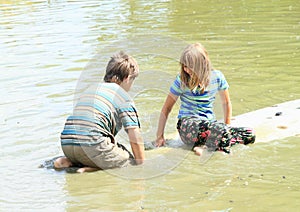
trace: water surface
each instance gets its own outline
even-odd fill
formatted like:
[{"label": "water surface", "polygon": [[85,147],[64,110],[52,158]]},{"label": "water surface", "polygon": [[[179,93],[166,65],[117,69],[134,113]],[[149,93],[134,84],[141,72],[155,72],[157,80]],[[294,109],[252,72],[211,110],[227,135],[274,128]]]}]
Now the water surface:
[{"label": "water surface", "polygon": [[[145,179],[130,180],[105,172],[100,172],[77,175],[36,168],[42,161],[61,154],[59,136],[66,118],[72,111],[74,94],[82,88],[83,82],[79,80],[86,76],[101,74],[110,54],[123,48],[134,55],[140,64],[141,73],[132,92],[139,110],[144,134],[146,140],[154,140],[156,118],[165,98],[169,84],[178,71],[178,55],[186,43],[201,42],[209,51],[214,67],[223,71],[230,85],[230,91],[235,115],[294,99],[299,99],[300,37],[300,3],[294,0],[254,1],[167,1],[53,1],[0,1],[0,31],[1,77],[0,130],[2,146],[0,152],[1,181],[0,208],[4,211],[18,211],[23,210],[84,211],[189,211],[193,210],[210,211],[294,211],[300,208],[298,198],[300,194],[300,179],[299,136],[292,137],[267,143],[259,143],[248,147],[234,146],[232,155],[215,154],[206,161],[201,161],[189,151],[177,150],[184,157],[163,171],[166,150],[147,153],[149,157],[163,160],[152,164],[152,171],[159,170],[159,174]],[[176,111],[173,111],[166,129],[167,134],[175,133]]]}]

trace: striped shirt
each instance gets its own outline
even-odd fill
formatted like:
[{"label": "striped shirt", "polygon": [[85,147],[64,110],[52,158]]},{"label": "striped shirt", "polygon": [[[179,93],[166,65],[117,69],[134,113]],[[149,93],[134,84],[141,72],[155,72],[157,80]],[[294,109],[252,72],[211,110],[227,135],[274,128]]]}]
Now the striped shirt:
[{"label": "striped shirt", "polygon": [[176,96],[180,96],[181,104],[178,116],[178,118],[191,117],[196,117],[202,120],[216,120],[215,115],[213,111],[213,106],[215,99],[216,93],[220,90],[225,90],[229,88],[229,86],[222,72],[217,70],[210,71],[211,72],[209,85],[202,94],[199,87],[191,91],[188,87],[182,87],[181,82],[180,75],[178,75],[173,83],[170,88],[170,92]]},{"label": "striped shirt", "polygon": [[61,145],[89,145],[98,144],[100,136],[105,136],[114,137],[123,126],[125,130],[132,128],[140,127],[138,116],[133,101],[127,92],[115,83],[101,83],[98,87],[96,92],[83,94],[78,101],[75,107],[72,115],[67,118],[64,128],[61,134]]}]

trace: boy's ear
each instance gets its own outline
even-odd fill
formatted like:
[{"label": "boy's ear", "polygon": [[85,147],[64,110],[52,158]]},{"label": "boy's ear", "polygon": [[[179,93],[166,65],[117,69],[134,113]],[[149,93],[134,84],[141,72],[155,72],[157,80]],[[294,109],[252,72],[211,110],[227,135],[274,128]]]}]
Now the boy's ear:
[{"label": "boy's ear", "polygon": [[120,79],[116,76],[115,75],[111,78],[111,82],[113,82],[119,84],[121,83]]},{"label": "boy's ear", "polygon": [[129,76],[128,76],[125,78],[124,78],[123,82],[124,81],[128,82],[129,80]]}]

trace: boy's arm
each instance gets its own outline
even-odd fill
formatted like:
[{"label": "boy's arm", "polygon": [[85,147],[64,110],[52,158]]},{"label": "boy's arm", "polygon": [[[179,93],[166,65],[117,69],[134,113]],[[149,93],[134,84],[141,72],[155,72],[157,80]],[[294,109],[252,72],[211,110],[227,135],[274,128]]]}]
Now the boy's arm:
[{"label": "boy's arm", "polygon": [[132,150],[133,153],[136,161],[137,166],[138,165],[143,163],[145,159],[144,147],[144,143],[141,135],[140,132],[139,128],[129,128],[127,131],[130,143]]}]

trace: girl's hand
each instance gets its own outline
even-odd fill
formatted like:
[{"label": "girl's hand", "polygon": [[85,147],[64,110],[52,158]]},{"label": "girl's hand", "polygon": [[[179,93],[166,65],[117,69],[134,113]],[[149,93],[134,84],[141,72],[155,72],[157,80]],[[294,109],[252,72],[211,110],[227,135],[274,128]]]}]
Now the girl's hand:
[{"label": "girl's hand", "polygon": [[160,136],[162,137],[158,137],[156,140],[155,145],[157,147],[164,146],[165,144],[165,140],[163,136]]}]

